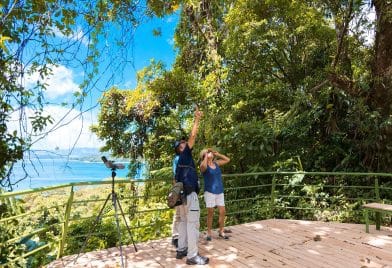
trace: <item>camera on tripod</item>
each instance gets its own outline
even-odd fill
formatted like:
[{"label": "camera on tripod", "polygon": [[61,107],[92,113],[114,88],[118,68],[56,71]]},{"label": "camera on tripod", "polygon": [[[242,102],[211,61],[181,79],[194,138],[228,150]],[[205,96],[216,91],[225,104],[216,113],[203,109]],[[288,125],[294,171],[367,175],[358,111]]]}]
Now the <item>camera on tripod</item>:
[{"label": "camera on tripod", "polygon": [[120,164],[115,164],[114,161],[106,160],[108,159],[104,156],[101,157],[101,158],[107,168],[109,168],[113,170],[114,169],[123,169],[126,167],[123,164],[119,163]]},{"label": "camera on tripod", "polygon": [[120,251],[121,267],[125,268],[125,264],[124,259],[122,245],[121,232],[119,224],[119,213],[120,213],[124,221],[126,228],[131,239],[133,245],[136,253],[138,251],[133,239],[131,231],[126,219],[125,215],[119,200],[115,191],[115,184],[114,182],[116,174],[115,169],[123,169],[126,167],[122,164],[115,164],[114,161],[107,160],[106,156],[102,156],[101,158],[107,168],[110,168],[112,171],[111,193],[107,197],[97,217],[93,226],[87,236],[78,254],[73,261],[75,265],[80,255],[84,250],[90,237],[97,226],[98,222],[100,222],[102,218],[104,210],[109,200],[111,200],[115,212],[114,214],[116,222],[119,246]]}]

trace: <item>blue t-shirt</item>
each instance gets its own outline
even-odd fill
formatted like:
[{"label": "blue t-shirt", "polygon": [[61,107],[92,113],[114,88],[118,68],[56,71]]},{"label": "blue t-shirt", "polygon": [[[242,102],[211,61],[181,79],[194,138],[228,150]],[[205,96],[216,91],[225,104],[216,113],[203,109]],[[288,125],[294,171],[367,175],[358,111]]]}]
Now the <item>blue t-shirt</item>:
[{"label": "blue t-shirt", "polygon": [[179,156],[177,153],[173,159],[172,165],[173,175],[174,177],[176,173],[177,164],[178,165]]},{"label": "blue t-shirt", "polygon": [[219,194],[223,193],[224,189],[223,190],[222,173],[220,168],[215,162],[215,169],[213,169],[209,166],[207,164],[207,168],[203,174],[204,180],[204,190],[205,192],[209,192],[215,194]]},{"label": "blue t-shirt", "polygon": [[199,191],[199,183],[197,174],[194,162],[192,156],[192,151],[189,147],[187,143],[185,148],[184,148],[183,152],[179,154],[179,156],[175,174],[175,178],[176,182],[182,182],[184,185],[184,190],[186,194],[189,194],[194,191],[198,193]]}]

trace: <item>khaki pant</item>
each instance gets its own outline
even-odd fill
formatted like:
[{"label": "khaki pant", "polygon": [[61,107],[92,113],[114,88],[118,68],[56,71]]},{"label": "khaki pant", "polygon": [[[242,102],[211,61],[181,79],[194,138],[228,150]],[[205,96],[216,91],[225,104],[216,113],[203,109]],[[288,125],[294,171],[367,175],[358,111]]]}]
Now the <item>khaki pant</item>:
[{"label": "khaki pant", "polygon": [[178,232],[179,234],[178,228],[180,220],[180,211],[179,206],[177,206],[173,209],[175,209],[175,212],[173,216],[172,231],[172,238],[174,239],[178,239]]},{"label": "khaki pant", "polygon": [[192,258],[198,254],[199,226],[200,228],[200,208],[197,193],[193,192],[187,196],[186,204],[178,206],[180,214],[180,221],[178,227],[179,235],[178,246],[178,250],[182,251],[188,248],[187,259]]}]

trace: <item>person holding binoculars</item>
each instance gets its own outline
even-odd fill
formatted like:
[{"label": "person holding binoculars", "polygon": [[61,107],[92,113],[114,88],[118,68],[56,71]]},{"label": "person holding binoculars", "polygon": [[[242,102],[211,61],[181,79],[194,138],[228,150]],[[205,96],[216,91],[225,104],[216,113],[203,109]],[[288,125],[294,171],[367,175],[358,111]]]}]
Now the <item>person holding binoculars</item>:
[{"label": "person holding binoculars", "polygon": [[226,156],[210,148],[204,149],[200,152],[200,170],[204,178],[204,197],[207,209],[207,241],[212,241],[212,222],[213,220],[214,208],[217,207],[219,211],[219,230],[218,234],[219,238],[228,239],[224,232],[225,208],[224,197],[224,193],[222,178],[222,173],[220,167],[228,163],[229,163],[230,159]]}]

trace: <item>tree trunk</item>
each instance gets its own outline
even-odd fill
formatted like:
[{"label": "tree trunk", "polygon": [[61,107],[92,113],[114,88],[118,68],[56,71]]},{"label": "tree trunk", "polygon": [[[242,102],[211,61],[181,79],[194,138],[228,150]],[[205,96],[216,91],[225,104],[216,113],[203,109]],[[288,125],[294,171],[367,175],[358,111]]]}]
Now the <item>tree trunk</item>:
[{"label": "tree trunk", "polygon": [[383,117],[387,117],[391,114],[392,94],[392,0],[372,0],[375,7],[376,15],[376,32],[374,50],[375,48],[374,59],[372,68],[373,82],[370,94],[370,104],[373,109],[379,110]]}]

